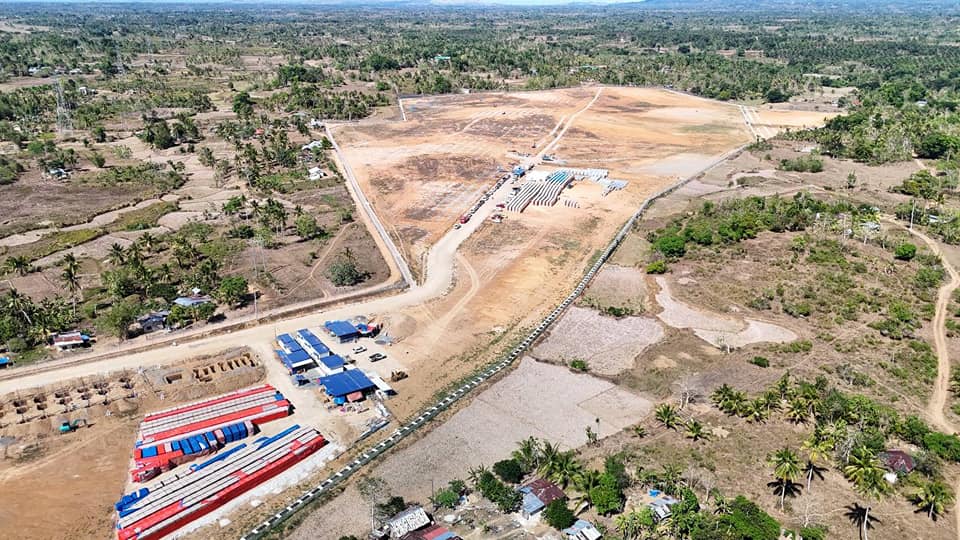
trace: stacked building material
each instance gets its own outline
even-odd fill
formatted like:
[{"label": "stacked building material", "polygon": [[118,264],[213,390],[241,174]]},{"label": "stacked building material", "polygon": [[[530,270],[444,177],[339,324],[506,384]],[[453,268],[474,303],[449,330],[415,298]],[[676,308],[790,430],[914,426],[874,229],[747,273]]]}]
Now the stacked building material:
[{"label": "stacked building material", "polygon": [[545,183],[532,201],[532,204],[542,206],[552,206],[555,204],[563,190],[569,185],[573,178],[571,174],[565,170],[558,170],[548,176]]},{"label": "stacked building material", "polygon": [[136,449],[134,455],[135,468],[131,470],[131,477],[134,482],[142,482],[147,481],[177,466],[213,453],[229,443],[251,436],[256,433],[256,428],[252,422],[246,421],[196,435],[154,446],[144,446]]},{"label": "stacked building material", "polygon": [[296,425],[271,438],[264,437],[221,453],[209,460],[194,466],[183,474],[161,483],[125,496],[115,505],[118,515],[116,527],[118,540],[160,538],[205,515],[245,492],[284,471],[316,452],[327,443],[317,430]]},{"label": "stacked building material", "polygon": [[543,182],[529,182],[523,186],[523,187],[506,206],[506,210],[514,212],[523,212],[540,190],[544,184]]},{"label": "stacked building material", "polygon": [[261,385],[186,405],[149,414],[142,421],[134,455],[135,468],[130,473],[135,482],[147,480],[177,465],[216,451],[226,443],[246,437],[254,432],[254,426],[288,416],[290,412],[290,403],[270,385]]}]

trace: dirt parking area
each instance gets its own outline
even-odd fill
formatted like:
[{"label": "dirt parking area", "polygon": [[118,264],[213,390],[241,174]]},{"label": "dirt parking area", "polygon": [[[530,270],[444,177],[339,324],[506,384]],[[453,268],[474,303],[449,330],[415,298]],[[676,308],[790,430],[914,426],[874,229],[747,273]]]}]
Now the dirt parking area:
[{"label": "dirt parking area", "polygon": [[[609,436],[638,421],[648,414],[652,406],[650,401],[601,379],[525,358],[516,370],[480,394],[473,402],[404,450],[392,455],[369,473],[384,479],[393,492],[401,493],[409,500],[426,501],[431,492],[431,485],[441,486],[453,478],[465,478],[469,468],[483,464],[490,466],[493,462],[506,458],[520,440],[531,436],[557,442],[564,448],[574,448],[586,443],[585,427],[598,428],[601,437]],[[369,510],[352,484],[325,508],[337,508],[336,512],[321,510],[310,515],[290,538],[317,538],[318,534],[333,538],[343,534],[362,534],[369,525]]]}]

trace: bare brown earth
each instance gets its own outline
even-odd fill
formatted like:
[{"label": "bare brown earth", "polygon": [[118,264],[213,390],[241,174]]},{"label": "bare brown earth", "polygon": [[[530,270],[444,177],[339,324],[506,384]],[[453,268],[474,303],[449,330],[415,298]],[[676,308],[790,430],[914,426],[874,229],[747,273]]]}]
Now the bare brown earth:
[{"label": "bare brown earth", "polygon": [[[0,396],[0,440],[5,441],[0,453],[0,537],[24,539],[69,538],[109,538],[115,515],[112,506],[122,493],[127,480],[131,453],[139,420],[146,411],[241,388],[263,379],[263,369],[248,351],[234,350],[213,357],[184,362],[175,368],[153,368],[140,373],[122,372],[102,377],[64,381],[37,390]],[[89,425],[69,434],[59,435],[56,430],[63,420],[85,419]],[[225,372],[204,370],[222,360],[237,360],[244,357],[246,364]]]}]

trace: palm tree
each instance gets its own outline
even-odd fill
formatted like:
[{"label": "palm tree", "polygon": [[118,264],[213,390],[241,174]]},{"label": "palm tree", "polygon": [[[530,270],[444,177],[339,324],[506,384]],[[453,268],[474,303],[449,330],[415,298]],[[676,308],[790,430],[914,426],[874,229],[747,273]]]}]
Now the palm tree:
[{"label": "palm tree", "polygon": [[113,243],[109,249],[108,254],[108,261],[114,266],[122,266],[126,259],[126,252],[123,247],[118,243]]},{"label": "palm tree", "polygon": [[677,411],[674,407],[668,404],[660,404],[655,410],[655,418],[668,429],[675,429],[679,422],[679,419]]},{"label": "palm tree", "polygon": [[755,423],[763,423],[767,418],[769,411],[766,401],[761,397],[749,401],[744,404],[741,410],[741,414],[750,422]]},{"label": "palm tree", "polygon": [[707,432],[704,425],[696,419],[692,419],[686,423],[686,436],[696,441],[705,440],[709,440],[710,436],[709,432]]},{"label": "palm tree", "polygon": [[533,437],[530,437],[520,442],[517,449],[512,452],[512,457],[520,464],[524,471],[528,472],[539,468],[541,454],[540,443]]},{"label": "palm tree", "polygon": [[15,272],[21,276],[25,276],[30,270],[30,260],[25,256],[11,256],[6,259],[4,266],[7,270]]},{"label": "palm tree", "polygon": [[799,490],[794,483],[801,473],[797,454],[792,450],[785,447],[776,451],[768,460],[774,467],[774,476],[776,480],[770,484],[775,487],[775,492],[780,495],[780,502],[781,510],[783,510],[787,494],[795,495]]},{"label": "palm tree", "polygon": [[159,241],[157,237],[152,234],[148,232],[144,232],[138,240],[138,244],[142,246],[147,252],[153,252],[158,245]]},{"label": "palm tree", "polygon": [[32,326],[33,322],[29,313],[34,311],[35,306],[28,296],[20,294],[16,288],[11,288],[8,292],[3,302],[4,310],[11,312],[19,312],[27,325]]},{"label": "palm tree", "polygon": [[550,480],[559,484],[564,488],[566,488],[570,480],[582,472],[583,468],[581,463],[576,459],[573,451],[559,452],[551,461],[545,461],[541,467],[541,474],[548,476]]},{"label": "palm tree", "polygon": [[846,507],[845,516],[854,524],[858,527],[861,540],[868,540],[867,531],[874,528],[874,523],[882,523],[879,519],[874,516],[870,516],[870,508],[861,506],[857,502]]},{"label": "palm tree", "polygon": [[580,494],[575,500],[574,508],[576,509],[583,505],[583,510],[592,503],[590,496],[590,490],[599,486],[601,474],[599,471],[592,469],[584,469],[572,479],[573,488]]},{"label": "palm tree", "polygon": [[911,495],[911,498],[920,511],[926,511],[929,519],[936,521],[938,517],[944,514],[947,508],[954,503],[954,495],[948,487],[939,481],[932,481],[922,486],[918,491]]},{"label": "palm tree", "polygon": [[474,468],[470,468],[468,471],[468,479],[471,484],[476,488],[479,484],[480,480],[488,470],[483,464],[482,464]]},{"label": "palm tree", "polygon": [[70,264],[66,264],[61,274],[61,280],[63,281],[64,285],[71,294],[74,316],[76,316],[76,307],[77,293],[81,290],[81,286],[78,271],[78,267],[75,257]]},{"label": "palm tree", "polygon": [[[884,470],[879,459],[870,450],[861,446],[851,453],[848,463],[843,470],[845,476],[852,481],[859,492],[870,499],[879,500],[891,490],[890,486],[883,477]],[[867,505],[864,509],[861,525],[861,535],[863,539],[867,540],[867,530],[872,527],[870,513],[871,508]]]},{"label": "palm tree", "polygon": [[798,397],[794,397],[789,403],[785,414],[786,414],[787,419],[796,424],[801,424],[806,422],[809,418],[810,411],[809,406],[805,399]]},{"label": "palm tree", "polygon": [[806,489],[809,492],[813,477],[815,476],[822,480],[824,479],[823,474],[827,469],[818,465],[829,457],[832,446],[828,441],[819,441],[812,437],[807,439],[802,443],[801,447],[807,454],[808,458],[804,470],[806,474]]}]

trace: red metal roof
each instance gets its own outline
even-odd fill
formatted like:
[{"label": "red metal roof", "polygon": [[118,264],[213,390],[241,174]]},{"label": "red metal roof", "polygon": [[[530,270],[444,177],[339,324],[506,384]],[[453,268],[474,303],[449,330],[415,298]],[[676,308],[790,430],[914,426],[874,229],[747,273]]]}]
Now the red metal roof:
[{"label": "red metal roof", "polygon": [[555,500],[561,499],[565,499],[565,492],[555,484],[546,479],[538,478],[525,485],[530,489],[532,494],[542,501],[544,505],[548,505]]}]

